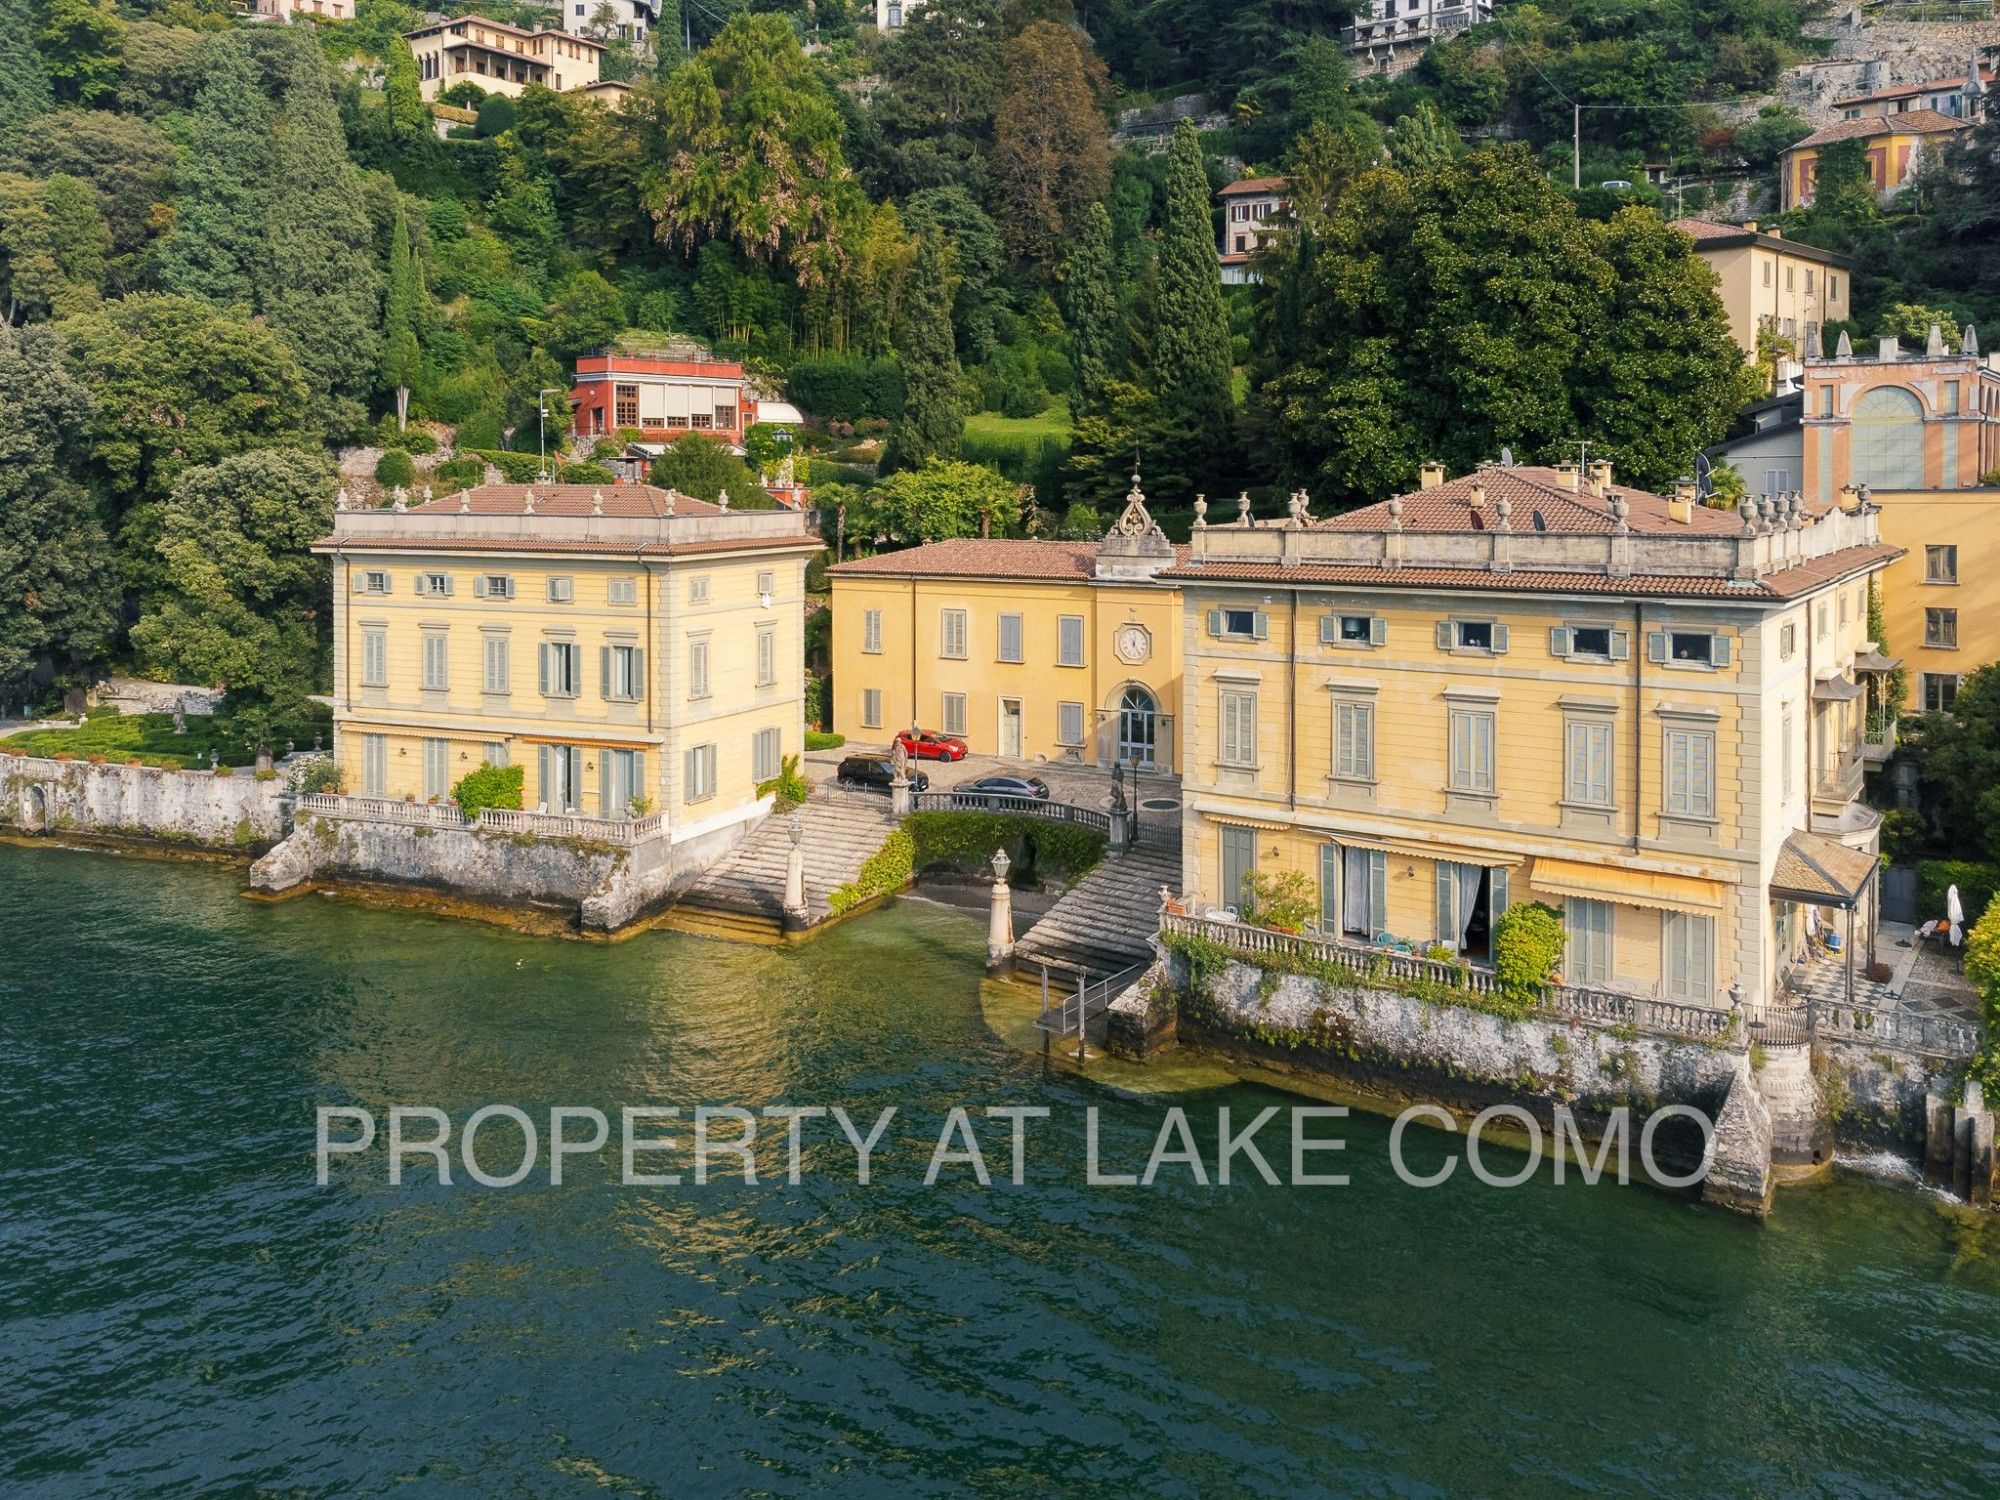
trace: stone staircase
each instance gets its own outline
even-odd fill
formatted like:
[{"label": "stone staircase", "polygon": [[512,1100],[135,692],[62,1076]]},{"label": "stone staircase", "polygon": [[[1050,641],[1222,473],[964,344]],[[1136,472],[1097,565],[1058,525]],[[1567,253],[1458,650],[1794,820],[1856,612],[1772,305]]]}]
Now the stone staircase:
[{"label": "stone staircase", "polygon": [[805,889],[810,924],[817,925],[831,915],[827,897],[833,889],[854,879],[864,862],[881,847],[895,826],[887,795],[850,792],[824,784],[795,813],[769,817],[736,851],[682,895],[666,918],[669,926],[757,941],[775,941],[781,936],[786,873],[791,847],[789,824],[795,815],[803,830]]},{"label": "stone staircase", "polygon": [[1031,977],[1043,966],[1072,982],[1078,972],[1098,980],[1154,958],[1151,940],[1159,929],[1160,887],[1181,888],[1181,850],[1178,827],[1148,829],[1150,837],[1122,855],[1109,855],[1067,893],[1014,945],[1015,973]]}]

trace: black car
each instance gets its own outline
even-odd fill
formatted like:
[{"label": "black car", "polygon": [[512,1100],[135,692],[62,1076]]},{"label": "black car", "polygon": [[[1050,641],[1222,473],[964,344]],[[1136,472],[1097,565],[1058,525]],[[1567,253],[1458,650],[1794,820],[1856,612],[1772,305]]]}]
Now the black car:
[{"label": "black car", "polygon": [[[887,756],[877,755],[856,754],[845,757],[838,768],[837,779],[842,786],[890,789],[895,773],[893,761]],[[914,791],[928,790],[928,775],[912,769],[908,778]]]},{"label": "black car", "polygon": [[1038,777],[1024,775],[996,774],[982,777],[953,788],[953,792],[1049,800],[1051,793],[1048,784]]}]

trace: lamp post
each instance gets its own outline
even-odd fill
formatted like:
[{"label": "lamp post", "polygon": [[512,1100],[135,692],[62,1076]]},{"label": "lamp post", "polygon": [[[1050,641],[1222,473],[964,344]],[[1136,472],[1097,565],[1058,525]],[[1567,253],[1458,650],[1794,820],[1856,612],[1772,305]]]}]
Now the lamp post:
[{"label": "lamp post", "polygon": [[546,459],[546,419],[548,411],[546,398],[552,394],[563,394],[561,388],[542,388],[537,391],[538,401],[538,479],[545,484],[551,479]]},{"label": "lamp post", "polygon": [[1006,878],[1011,863],[1003,849],[996,849],[991,861],[993,880],[990,896],[989,931],[987,949],[987,969],[989,974],[1003,974],[1011,970],[1014,939],[1012,918],[1011,891]]},{"label": "lamp post", "polygon": [[795,814],[789,819],[787,829],[790,845],[788,853],[783,908],[784,925],[791,930],[802,930],[807,926],[809,914],[805,897],[802,843],[804,830],[800,818]]}]

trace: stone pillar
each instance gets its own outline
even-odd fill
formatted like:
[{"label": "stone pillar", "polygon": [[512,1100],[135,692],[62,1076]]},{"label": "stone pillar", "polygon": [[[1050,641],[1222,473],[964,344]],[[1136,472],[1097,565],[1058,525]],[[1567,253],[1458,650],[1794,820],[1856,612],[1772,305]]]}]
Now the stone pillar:
[{"label": "stone pillar", "polygon": [[803,826],[795,814],[788,823],[790,846],[787,858],[786,879],[783,900],[783,927],[789,931],[803,931],[809,922],[804,883],[804,864],[802,846]]},{"label": "stone pillar", "polygon": [[1831,1168],[1833,1152],[1833,1129],[1818,1083],[1811,1070],[1810,1045],[1767,1043],[1763,1045],[1764,1062],[1755,1079],[1771,1117],[1772,1162],[1783,1180],[1798,1181]]},{"label": "stone pillar", "polygon": [[1011,973],[1014,938],[1011,891],[1006,879],[1009,862],[1004,850],[996,850],[992,860],[993,880],[990,895],[989,932],[987,946],[987,970],[990,975]]},{"label": "stone pillar", "polygon": [[908,777],[900,772],[890,782],[892,816],[900,820],[908,816],[912,809],[912,798],[911,783]]}]

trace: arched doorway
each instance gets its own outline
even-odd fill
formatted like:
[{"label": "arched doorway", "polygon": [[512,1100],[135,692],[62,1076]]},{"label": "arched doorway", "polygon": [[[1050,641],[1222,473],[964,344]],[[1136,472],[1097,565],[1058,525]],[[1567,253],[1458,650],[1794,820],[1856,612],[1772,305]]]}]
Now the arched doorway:
[{"label": "arched doorway", "polygon": [[46,795],[40,786],[29,785],[23,790],[21,804],[21,819],[23,827],[30,831],[42,831],[47,827],[48,819]]},{"label": "arched doorway", "polygon": [[1156,700],[1144,687],[1132,685],[1125,689],[1119,705],[1117,755],[1121,763],[1150,766],[1154,764],[1158,728],[1157,724],[1158,710]]}]

